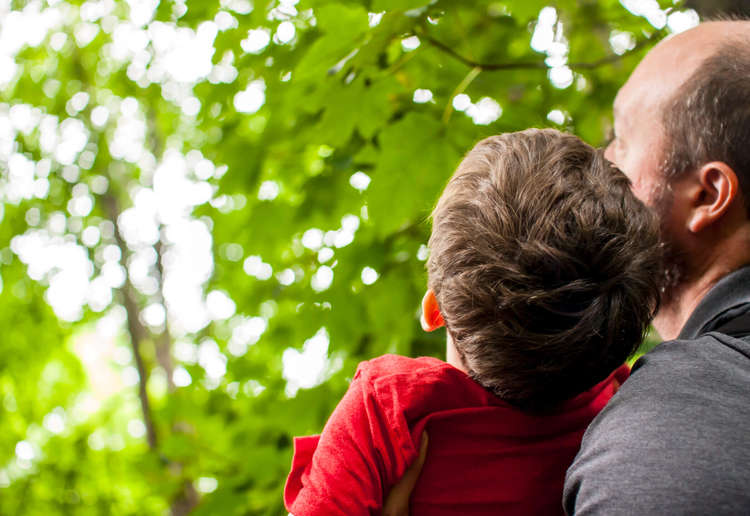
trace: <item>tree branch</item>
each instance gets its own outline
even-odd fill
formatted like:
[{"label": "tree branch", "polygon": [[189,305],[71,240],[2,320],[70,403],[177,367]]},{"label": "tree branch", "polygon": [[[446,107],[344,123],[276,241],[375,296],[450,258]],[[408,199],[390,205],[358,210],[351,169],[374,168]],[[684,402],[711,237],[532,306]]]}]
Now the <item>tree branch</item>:
[{"label": "tree branch", "polygon": [[511,70],[512,69],[546,69],[547,67],[544,61],[508,62],[506,63],[479,63],[460,54],[447,45],[423,33],[418,33],[417,36],[431,45],[471,68],[478,68],[483,71]]},{"label": "tree branch", "polygon": [[[624,58],[637,52],[649,44],[653,42],[654,36],[642,40],[638,42],[630,49],[620,54],[612,54],[591,62],[586,62],[568,63],[568,67],[572,69],[594,69],[605,65],[614,63]],[[656,32],[655,34],[660,34],[660,32]]]},{"label": "tree branch", "polygon": [[[122,288],[123,298],[123,304],[126,310],[128,327],[134,359],[139,376],[138,392],[144,423],[146,427],[149,448],[153,450],[157,448],[158,441],[147,391],[147,382],[148,376],[140,349],[141,344],[146,338],[148,334],[147,330],[141,323],[139,319],[139,311],[133,286],[127,273],[126,282]],[[114,237],[123,259],[128,255],[128,248],[120,232],[118,221],[120,211],[117,201],[112,194],[108,193],[102,196],[103,203],[109,219],[115,226]]]},{"label": "tree branch", "polygon": [[[522,61],[499,63],[481,63],[468,58],[458,53],[454,49],[424,33],[418,33],[417,36],[431,45],[464,64],[472,68],[477,68],[483,71],[493,71],[527,69],[533,69],[544,70],[549,68],[544,60],[536,61]],[[631,49],[621,54],[614,54],[589,62],[579,62],[567,63],[567,66],[572,69],[593,69],[616,62],[638,51],[648,44],[652,42],[656,34],[660,34],[661,30],[650,37],[640,41]]]},{"label": "tree branch", "polygon": [[[467,75],[455,89],[452,93],[450,99],[454,98],[465,91],[465,90],[482,71],[479,67],[473,67]],[[447,124],[453,111],[453,104],[451,100],[447,104],[442,117],[443,124]]]},{"label": "tree branch", "polygon": [[[167,379],[168,392],[173,393],[176,388],[173,379],[174,366],[171,355],[172,341],[172,336],[169,330],[168,321],[167,319],[163,329],[156,338],[156,354],[158,362],[165,371]],[[167,312],[167,306],[163,294],[163,281],[164,277],[163,260],[163,246],[160,239],[154,247],[157,255],[156,266],[157,279],[159,287],[159,301]]]},{"label": "tree branch", "polygon": [[[164,369],[167,380],[168,393],[173,393],[176,389],[173,379],[174,365],[171,354],[172,350],[173,338],[169,329],[169,310],[164,297],[164,282],[163,245],[160,238],[153,247],[156,253],[156,273],[158,288],[155,296],[164,308],[167,315],[163,329],[155,337],[155,347],[156,359],[160,366]],[[182,477],[182,483],[180,489],[175,492],[170,504],[170,516],[187,516],[200,501],[200,496],[190,478],[184,476],[184,465],[179,461],[169,461],[169,471],[176,477]],[[146,107],[148,139],[151,153],[158,159],[162,158],[164,150],[164,138],[159,128],[157,107],[150,104]],[[175,424],[173,420],[170,428],[174,432]],[[159,226],[163,227],[160,221]],[[153,187],[153,183],[148,185]]]}]

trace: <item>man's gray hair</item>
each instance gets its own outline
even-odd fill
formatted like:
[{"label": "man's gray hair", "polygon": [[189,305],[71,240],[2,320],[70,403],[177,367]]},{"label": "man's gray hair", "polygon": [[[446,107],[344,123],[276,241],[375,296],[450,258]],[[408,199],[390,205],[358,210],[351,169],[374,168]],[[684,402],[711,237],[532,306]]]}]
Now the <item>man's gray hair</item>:
[{"label": "man's gray hair", "polygon": [[714,54],[706,58],[666,104],[662,112],[664,129],[667,138],[664,171],[668,180],[699,167],[709,161],[722,161],[731,167],[737,175],[746,206],[750,215],[750,36],[741,36],[732,39],[720,46]]}]

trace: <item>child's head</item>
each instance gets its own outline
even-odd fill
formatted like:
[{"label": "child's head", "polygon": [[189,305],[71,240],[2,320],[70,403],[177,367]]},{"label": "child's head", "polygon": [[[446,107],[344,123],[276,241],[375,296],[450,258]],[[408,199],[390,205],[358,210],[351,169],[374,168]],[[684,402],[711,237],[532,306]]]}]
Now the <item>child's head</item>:
[{"label": "child's head", "polygon": [[657,307],[659,298],[660,256],[657,220],[631,193],[629,180],[603,158],[600,153],[574,136],[551,130],[530,130],[490,137],[480,142],[465,156],[440,198],[434,212],[428,265],[429,288],[433,291],[449,333],[466,369],[475,380],[509,402],[525,409],[546,409],[583,391],[602,380],[637,348]]}]

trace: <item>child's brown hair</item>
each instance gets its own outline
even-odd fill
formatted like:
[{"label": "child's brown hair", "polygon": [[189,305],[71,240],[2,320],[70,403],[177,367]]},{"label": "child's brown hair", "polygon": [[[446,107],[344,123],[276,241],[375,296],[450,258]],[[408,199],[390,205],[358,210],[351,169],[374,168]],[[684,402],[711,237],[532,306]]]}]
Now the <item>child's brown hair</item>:
[{"label": "child's brown hair", "polygon": [[448,331],[466,368],[475,380],[506,401],[526,410],[546,410],[602,381],[637,348],[658,306],[661,257],[656,217],[631,193],[629,180],[594,149],[573,136],[549,129],[531,129],[487,138],[476,145],[461,162],[434,209],[428,268],[430,288],[435,292]]}]

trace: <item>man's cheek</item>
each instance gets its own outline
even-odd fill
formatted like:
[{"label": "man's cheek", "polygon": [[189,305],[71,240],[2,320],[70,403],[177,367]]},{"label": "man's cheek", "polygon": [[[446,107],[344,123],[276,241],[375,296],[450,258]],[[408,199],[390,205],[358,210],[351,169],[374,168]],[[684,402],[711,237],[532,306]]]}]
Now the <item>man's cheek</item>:
[{"label": "man's cheek", "polygon": [[617,164],[614,149],[615,144],[614,140],[609,143],[605,149],[604,153],[604,157],[611,162]]},{"label": "man's cheek", "polygon": [[631,189],[634,195],[642,202],[646,205],[653,208],[655,199],[654,190],[650,185],[644,185],[644,183],[637,178],[630,177],[631,181]]}]

